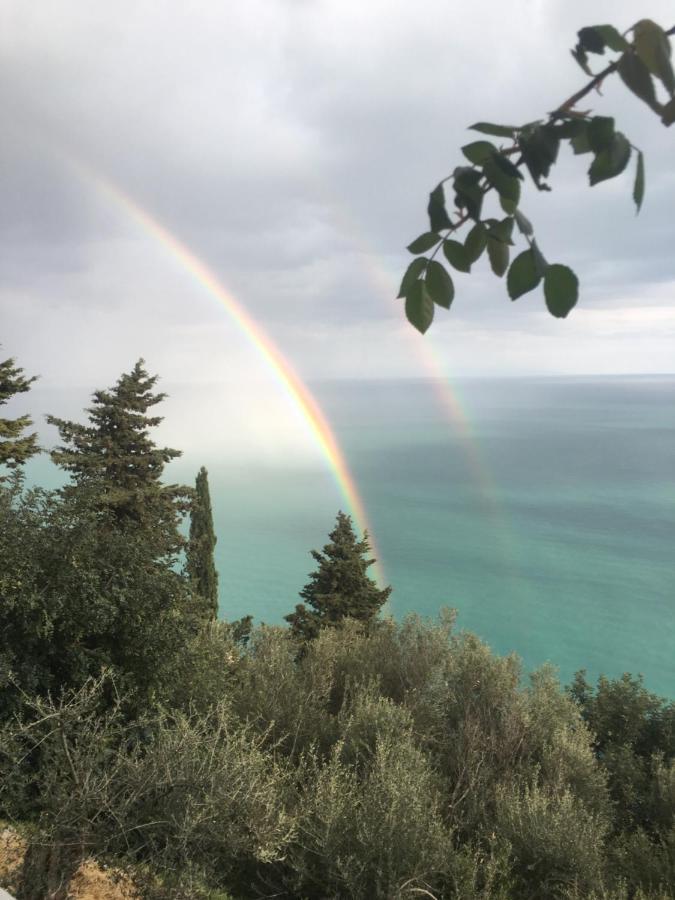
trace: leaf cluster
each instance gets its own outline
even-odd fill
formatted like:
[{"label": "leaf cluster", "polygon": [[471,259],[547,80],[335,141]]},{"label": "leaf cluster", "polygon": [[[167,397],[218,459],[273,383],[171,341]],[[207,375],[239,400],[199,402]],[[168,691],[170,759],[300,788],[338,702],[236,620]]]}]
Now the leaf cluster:
[{"label": "leaf cluster", "polygon": [[[470,127],[484,136],[501,139],[498,143],[483,138],[461,147],[467,164],[458,166],[431,191],[428,205],[429,229],[409,244],[408,251],[416,256],[403,275],[398,296],[404,299],[406,316],[412,325],[423,334],[431,326],[437,305],[449,310],[455,297],[454,273],[468,273],[485,252],[494,275],[506,278],[507,293],[513,301],[542,285],[546,309],[556,318],[565,318],[577,303],[579,292],[578,276],[565,264],[547,262],[536,240],[532,224],[520,207],[525,171],[538,191],[550,191],[549,177],[565,142],[575,155],[591,155],[587,176],[591,187],[622,175],[635,153],[636,161],[632,198],[639,213],[645,193],[645,156],[616,126],[614,118],[577,110],[579,101],[616,71],[629,89],[660,115],[665,126],[675,121],[675,89],[669,33],[651,20],[643,19],[629,29],[630,39],[608,24],[580,29],[573,57],[593,80],[543,119],[519,125],[478,122]],[[621,54],[596,76],[589,67],[589,54],[602,55],[607,51]],[[498,203],[497,215],[486,213],[486,202],[495,197]],[[514,255],[514,233],[528,246]],[[664,104],[657,99],[657,81],[670,98]],[[468,230],[460,241],[458,233],[466,224]]]}]

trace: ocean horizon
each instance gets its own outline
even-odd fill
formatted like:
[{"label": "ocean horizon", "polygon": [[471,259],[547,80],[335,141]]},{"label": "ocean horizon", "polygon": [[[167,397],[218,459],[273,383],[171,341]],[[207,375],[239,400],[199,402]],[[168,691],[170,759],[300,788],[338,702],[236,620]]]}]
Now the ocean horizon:
[{"label": "ocean horizon", "polygon": [[[459,380],[452,386],[430,380],[318,381],[311,387],[336,435],[364,505],[384,577],[393,588],[387,611],[398,619],[410,613],[435,618],[443,606],[458,610],[457,628],[475,632],[498,653],[518,653],[527,671],[550,662],[565,683],[582,667],[593,677],[643,673],[648,690],[675,697],[675,465],[675,375],[476,378]],[[309,551],[322,548],[339,509],[350,511],[333,473],[320,454],[296,457],[255,452],[227,455],[194,446],[168,468],[167,479],[191,484],[200,465],[208,467],[217,544],[221,616],[232,619],[251,613],[256,620],[278,625],[293,608],[314,564]],[[29,478],[43,484],[51,480],[45,459],[29,470]]]}]

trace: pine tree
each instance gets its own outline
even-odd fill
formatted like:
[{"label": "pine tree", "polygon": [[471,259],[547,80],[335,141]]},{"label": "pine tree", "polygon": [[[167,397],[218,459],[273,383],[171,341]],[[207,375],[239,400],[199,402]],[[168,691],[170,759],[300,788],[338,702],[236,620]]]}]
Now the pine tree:
[{"label": "pine tree", "polygon": [[196,477],[195,492],[190,514],[190,525],[186,567],[194,592],[204,601],[207,618],[216,619],[218,611],[218,575],[214,560],[214,550],[217,540],[214,531],[207,470],[203,466]]},{"label": "pine tree", "polygon": [[51,452],[52,461],[71,474],[74,484],[64,489],[64,495],[85,487],[95,494],[100,508],[110,514],[112,520],[120,525],[135,525],[153,530],[169,541],[166,552],[172,552],[182,543],[178,530],[179,517],[187,508],[188,489],[174,485],[163,486],[161,480],[165,464],[182,454],[178,450],[157,447],[147,432],[162,421],[161,417],[148,415],[148,410],[163,400],[166,394],[152,392],[158,376],[150,376],[143,367],[143,360],[139,360],[130,373],[123,374],[111,390],[97,390],[93,395],[93,405],[87,409],[90,424],[86,425],[50,416],[46,420],[57,427],[63,444]]},{"label": "pine tree", "polygon": [[337,624],[347,616],[367,623],[374,618],[391,593],[391,587],[380,589],[367,573],[367,568],[376,561],[368,556],[370,549],[367,532],[359,542],[354,531],[351,517],[339,511],[333,531],[329,534],[330,542],[324,546],[323,552],[312,550],[311,555],[318,564],[317,570],[310,575],[310,580],[300,593],[311,609],[301,603],[297,605],[294,612],[285,617],[295,634],[305,639],[314,638],[322,627]]},{"label": "pine tree", "polygon": [[[36,442],[38,437],[35,433],[22,436],[22,432],[33,424],[29,416],[25,415],[14,419],[0,418],[0,463],[12,468],[20,466],[39,451]],[[15,360],[10,358],[0,362],[0,407],[8,402],[14,395],[28,391],[31,385],[35,381],[35,377],[26,378],[22,375],[23,369],[15,366]]]}]

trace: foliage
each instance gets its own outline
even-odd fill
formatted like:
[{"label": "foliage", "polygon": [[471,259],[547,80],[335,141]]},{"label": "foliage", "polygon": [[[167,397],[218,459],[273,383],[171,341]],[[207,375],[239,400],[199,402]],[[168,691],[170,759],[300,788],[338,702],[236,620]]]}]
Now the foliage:
[{"label": "foliage", "polygon": [[[252,861],[267,864],[279,857],[293,834],[293,825],[285,809],[284,795],[289,774],[282,761],[277,764],[261,751],[261,739],[234,725],[226,704],[222,702],[205,717],[194,719],[163,713],[128,723],[119,704],[101,716],[101,696],[116,685],[105,676],[58,700],[35,700],[30,706],[30,717],[15,723],[0,736],[2,783],[0,801],[9,815],[25,815],[25,796],[41,798],[26,865],[34,881],[58,877],[70,871],[92,850],[140,859],[149,857],[158,868],[195,870],[216,882],[237,877]],[[39,768],[23,766],[21,780],[16,775],[16,761],[39,753]],[[47,847],[52,866],[44,866]]]},{"label": "foliage", "polygon": [[108,666],[118,672],[133,702],[144,704],[161,697],[176,659],[192,630],[193,604],[188,585],[174,568],[174,557],[167,558],[165,538],[131,521],[121,530],[113,513],[100,510],[98,490],[91,493],[83,486],[65,496],[40,490],[24,491],[18,478],[10,486],[0,490],[0,623],[3,642],[0,651],[0,719],[21,704],[22,692],[43,694],[76,687]]},{"label": "foliage", "polygon": [[367,558],[370,548],[367,532],[359,542],[354,531],[351,517],[339,511],[334,529],[329,534],[330,542],[324,546],[323,552],[312,550],[311,554],[318,564],[318,569],[310,575],[310,580],[299,594],[309,604],[310,610],[303,604],[296,605],[295,611],[284,618],[291,624],[293,633],[306,639],[315,638],[322,627],[337,624],[348,616],[366,624],[375,617],[391,593],[391,587],[380,589],[368,575],[367,570],[375,561]]},{"label": "foliage", "polygon": [[195,492],[190,510],[190,520],[189,539],[186,551],[186,570],[194,591],[203,600],[205,617],[215,619],[218,612],[218,577],[213,554],[217,539],[214,531],[207,470],[202,466],[196,478]]},{"label": "foliage", "polygon": [[601,676],[595,689],[588,684],[583,671],[578,673],[569,689],[571,696],[579,703],[582,714],[594,737],[595,752],[608,774],[610,790],[621,816],[621,828],[628,830],[642,828],[653,834],[666,833],[672,822],[663,813],[655,795],[656,787],[666,768],[675,762],[675,704],[646,691],[641,679],[625,674],[620,679],[610,680]]},{"label": "foliage", "polygon": [[250,616],[229,624],[204,616],[204,602],[216,581],[200,576],[212,566],[213,536],[205,469],[197,483],[189,560],[181,568],[180,498],[158,480],[167,455],[148,438],[153,380],[139,366],[110,392],[98,392],[91,427],[58,421],[70,446],[55,453],[72,470],[75,482],[63,491],[26,490],[20,471],[0,484],[0,818],[23,824],[29,841],[20,886],[22,898],[54,896],[85,858],[122,864],[148,900],[286,895],[307,898],[465,898],[469,900],[527,900],[540,897],[658,900],[671,896],[675,877],[675,705],[648,693],[639,678],[601,679],[593,688],[580,672],[566,692],[547,666],[525,679],[517,657],[497,657],[475,635],[454,632],[454,613],[445,611],[434,624],[412,615],[400,623],[378,615],[391,588],[379,589],[368,576],[368,535],[358,540],[349,517],[341,513],[302,595],[309,605],[287,617],[293,627],[252,626]]},{"label": "foliage", "polygon": [[[37,434],[22,435],[23,431],[33,423],[29,416],[22,416],[15,419],[0,418],[0,465],[5,465],[11,469],[19,466],[39,451],[37,444]],[[0,362],[0,406],[4,405],[16,394],[28,391],[36,377],[27,378],[23,376],[23,369],[15,365],[15,360],[11,358]]]},{"label": "foliage", "polygon": [[[675,783],[671,761],[652,759],[649,828],[628,825],[620,798],[610,802],[607,769],[597,754],[599,744],[576,699],[562,690],[550,668],[538,671],[524,685],[517,659],[496,657],[474,635],[453,633],[451,615],[438,622],[375,620],[367,631],[352,618],[325,629],[298,655],[299,641],[287,628],[256,627],[245,649],[235,642],[229,624],[213,622],[198,631],[186,646],[184,662],[174,665],[175,693],[165,693],[165,708],[140,711],[131,719],[123,682],[109,672],[59,696],[24,698],[23,714],[0,727],[0,816],[33,821],[26,876],[36,885],[68,873],[85,854],[122,861],[131,869],[151,865],[162,874],[167,897],[200,896],[211,889],[243,897],[275,894],[310,898],[422,896],[498,900],[544,897],[663,900],[672,884]],[[668,706],[649,702],[636,716],[644,725]],[[633,737],[644,731],[629,725]]]},{"label": "foliage", "polygon": [[[538,191],[550,191],[549,176],[565,141],[575,154],[591,154],[588,176],[591,186],[623,174],[634,152],[636,157],[633,199],[639,212],[645,192],[645,169],[643,153],[615,126],[615,119],[578,110],[577,106],[593,89],[599,89],[606,78],[617,72],[624,84],[656,113],[666,127],[675,121],[675,86],[669,37],[675,30],[666,31],[650,19],[642,19],[622,35],[611,24],[582,28],[572,55],[592,81],[549,113],[548,117],[517,126],[479,122],[470,127],[482,135],[501,139],[499,145],[482,137],[462,147],[465,161],[431,191],[428,207],[429,229],[407,247],[416,258],[406,269],[398,295],[405,300],[406,317],[422,334],[431,326],[436,305],[449,309],[456,293],[450,269],[467,274],[485,251],[494,275],[505,277],[509,296],[514,301],[542,284],[546,307],[554,317],[565,318],[578,301],[578,278],[567,265],[547,262],[535,238],[533,226],[520,207],[525,169]],[[588,54],[602,55],[606,52],[619,54],[596,75],[590,70]],[[512,259],[515,231],[520,234],[527,247]],[[498,207],[486,215],[485,202],[492,196],[498,200]],[[455,209],[449,213],[445,185],[449,185]],[[462,242],[456,236],[464,224],[470,227]],[[657,82],[667,97],[665,104],[657,96]],[[441,250],[446,266],[440,261]]]},{"label": "foliage", "polygon": [[147,431],[161,422],[161,417],[148,415],[148,410],[164,399],[166,395],[151,393],[158,377],[148,375],[143,366],[143,360],[139,360],[130,373],[123,374],[111,390],[97,390],[93,396],[93,406],[88,409],[89,425],[84,425],[49,415],[46,420],[58,428],[62,445],[51,452],[52,461],[72,475],[74,484],[64,489],[65,494],[72,494],[77,488],[86,486],[91,493],[96,492],[101,510],[111,515],[109,520],[120,525],[131,522],[164,535],[167,541],[167,552],[173,552],[183,544],[177,529],[179,517],[187,508],[188,490],[174,486],[163,486],[160,481],[165,465],[181,453],[175,449],[156,447]]}]

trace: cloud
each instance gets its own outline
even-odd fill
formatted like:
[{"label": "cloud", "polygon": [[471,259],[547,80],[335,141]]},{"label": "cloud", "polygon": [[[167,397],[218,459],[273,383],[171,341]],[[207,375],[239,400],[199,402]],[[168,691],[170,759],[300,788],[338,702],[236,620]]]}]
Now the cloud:
[{"label": "cloud", "polygon": [[[468,5],[429,0],[415,6],[400,0],[343,3],[260,0],[225,6],[208,2],[114,5],[55,0],[48,8],[7,0],[0,46],[3,119],[9,125],[0,149],[0,293],[6,350],[60,384],[104,385],[142,354],[173,383],[196,381],[259,383],[270,376],[241,333],[175,258],[77,168],[83,163],[116,184],[199,255],[279,345],[304,377],[387,377],[427,375],[430,352],[445,371],[460,374],[663,370],[672,366],[671,288],[673,284],[671,134],[621,85],[609,83],[588,104],[616,117],[646,152],[648,179],[645,207],[635,220],[629,175],[589,190],[585,183],[586,157],[562,158],[549,196],[528,188],[524,203],[548,259],[573,264],[583,284],[579,308],[563,323],[547,318],[540,295],[511,302],[482,262],[471,277],[456,276],[457,296],[449,315],[440,309],[423,351],[393,297],[408,259],[404,245],[424,227],[427,191],[458,162],[460,145],[471,138],[465,127],[478,118],[521,122],[547,111],[584,81],[567,51],[588,14],[566,3],[526,0],[499,5],[483,0]],[[626,27],[635,16],[635,3],[604,1],[593,5],[592,18]],[[656,2],[649,15],[667,23],[671,4]]]}]

